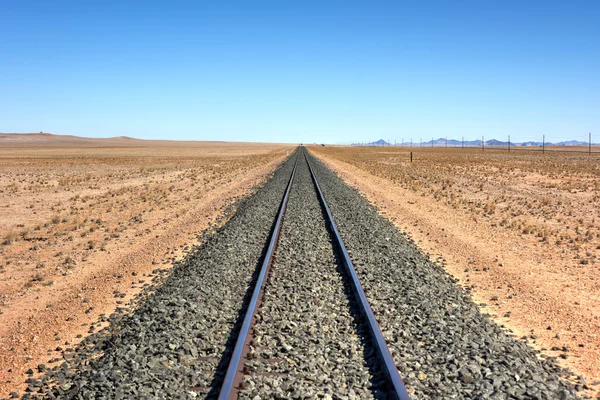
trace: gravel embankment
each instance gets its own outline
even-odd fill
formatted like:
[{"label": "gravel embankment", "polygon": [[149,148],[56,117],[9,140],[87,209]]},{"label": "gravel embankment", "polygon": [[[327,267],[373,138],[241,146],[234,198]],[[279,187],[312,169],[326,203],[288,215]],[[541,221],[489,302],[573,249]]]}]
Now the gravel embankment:
[{"label": "gravel embankment", "polygon": [[304,398],[323,398],[327,396],[343,396],[348,399],[383,397],[383,393],[377,393],[371,376],[382,376],[369,370],[369,364],[373,365],[375,360],[369,360],[365,346],[361,339],[363,335],[355,318],[355,312],[347,294],[342,266],[337,263],[334,249],[306,163],[301,153],[294,183],[292,187],[270,278],[266,285],[262,308],[258,311],[254,337],[246,366],[253,374],[246,377],[246,390],[240,395],[241,399]]},{"label": "gravel embankment", "polygon": [[[233,217],[158,285],[147,291],[133,311],[111,315],[109,328],[85,339],[75,350],[66,352],[58,364],[40,366],[41,378],[32,372],[26,397],[104,399],[149,398],[215,398],[232,350],[251,282],[262,259],[262,254],[295,159],[293,155],[256,194],[242,201]],[[566,372],[548,360],[540,359],[533,349],[505,333],[479,310],[470,298],[442,268],[433,263],[356,191],[345,184],[337,175],[310,156],[321,186],[402,377],[413,399],[575,399],[575,386],[560,379]],[[365,341],[347,294],[348,288],[335,256],[308,170],[300,153],[296,182],[292,190],[273,269],[258,319],[254,347],[248,367],[258,373],[248,377],[244,398],[380,398],[378,376],[369,341]]]},{"label": "gravel embankment", "polygon": [[530,347],[508,335],[480,311],[465,292],[456,285],[455,280],[440,267],[431,262],[407,237],[402,234],[356,191],[347,185],[333,172],[310,155],[313,167],[373,309],[376,314],[404,382],[414,399],[506,399],[568,399],[577,398],[574,387],[560,379],[566,372],[550,361],[538,358],[538,353]]},{"label": "gravel embankment", "polygon": [[234,216],[183,263],[175,268],[165,281],[129,315],[113,315],[109,331],[91,335],[73,352],[67,352],[64,356],[65,361],[51,369],[41,378],[30,378],[27,397],[42,393],[49,398],[117,399],[142,398],[195,398],[219,387],[223,372],[214,376],[217,365],[226,365],[235,338],[231,337],[254,273],[262,260],[262,254],[278,208],[292,169],[295,155],[292,156],[256,194],[240,202]]}]

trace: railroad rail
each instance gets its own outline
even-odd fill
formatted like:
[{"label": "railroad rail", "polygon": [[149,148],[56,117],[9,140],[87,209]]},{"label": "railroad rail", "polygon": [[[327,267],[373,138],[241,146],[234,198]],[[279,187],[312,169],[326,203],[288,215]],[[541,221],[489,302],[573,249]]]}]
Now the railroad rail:
[{"label": "railroad rail", "polygon": [[331,212],[322,192],[310,163],[305,154],[305,158],[310,170],[313,181],[316,188],[322,205],[326,212],[329,225],[334,234],[337,246],[342,255],[342,260],[347,273],[349,275],[353,291],[358,301],[360,312],[366,320],[370,335],[380,359],[382,368],[387,377],[389,390],[392,391],[396,398],[400,400],[405,400],[409,399],[408,394],[400,377],[395,364],[390,353],[378,323],[369,304],[357,274],[335,223]]},{"label": "railroad rail", "polygon": [[265,279],[273,262],[274,254],[281,228],[281,224],[287,206],[289,195],[295,175],[298,161],[298,157],[296,154],[296,160],[278,212],[276,216],[274,227],[269,240],[269,245],[256,282],[234,349],[219,395],[218,399],[237,399],[237,395],[243,378],[244,359],[248,351],[248,345],[251,339],[251,328],[255,319],[255,315],[263,294]]},{"label": "railroad rail", "polygon": [[[377,321],[371,308],[340,234],[311,165],[306,154],[306,150],[302,149],[315,189],[322,207],[326,215],[326,222],[333,237],[335,246],[338,250],[362,319],[367,328],[368,335],[377,354],[378,366],[385,376],[387,393],[389,398],[401,400],[408,400],[409,396],[400,377]],[[272,266],[284,216],[286,211],[289,195],[293,184],[300,155],[297,153],[295,163],[277,214],[265,257],[260,269],[244,319],[219,393],[219,400],[232,399],[237,399],[242,388],[245,372],[245,362],[252,339],[252,334],[253,325],[256,320],[256,314],[261,305],[266,281]]]}]

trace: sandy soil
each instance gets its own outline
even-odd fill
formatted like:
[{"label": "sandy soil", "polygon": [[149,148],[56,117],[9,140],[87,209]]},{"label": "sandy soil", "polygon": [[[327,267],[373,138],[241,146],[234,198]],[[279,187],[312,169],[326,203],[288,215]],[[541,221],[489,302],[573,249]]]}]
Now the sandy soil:
[{"label": "sandy soil", "polygon": [[590,393],[600,394],[600,223],[599,184],[600,172],[598,158],[579,155],[551,155],[552,160],[536,154],[478,153],[474,150],[463,154],[457,150],[426,152],[414,152],[414,163],[410,163],[406,149],[364,149],[333,147],[311,147],[311,151],[340,174],[343,179],[362,193],[389,219],[402,231],[406,232],[435,260],[458,279],[461,283],[496,321],[549,356],[557,358],[560,364],[585,377]]},{"label": "sandy soil", "polygon": [[57,349],[71,347],[87,334],[91,324],[103,314],[110,315],[119,304],[124,304],[150,282],[152,271],[158,268],[169,268],[198,242],[198,235],[215,223],[227,206],[246,194],[282,161],[293,146],[256,144],[181,143],[165,142],[121,147],[112,140],[81,147],[77,144],[37,147],[21,142],[8,146],[6,142],[0,142],[0,396],[14,389],[22,389],[26,370],[61,354]]}]

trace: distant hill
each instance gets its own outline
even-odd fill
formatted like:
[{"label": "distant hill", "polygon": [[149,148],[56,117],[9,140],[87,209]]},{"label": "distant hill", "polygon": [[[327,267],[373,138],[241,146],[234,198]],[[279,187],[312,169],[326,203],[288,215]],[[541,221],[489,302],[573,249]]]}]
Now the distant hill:
[{"label": "distant hill", "polygon": [[491,140],[487,140],[485,144],[488,146],[507,146],[509,142],[505,142],[494,139]]},{"label": "distant hill", "polygon": [[[432,142],[434,147],[443,147],[447,145],[449,147],[462,147],[463,143],[461,140],[448,139],[444,138],[440,138],[432,141],[423,142],[423,146],[430,147],[432,146]],[[471,146],[481,146],[481,140],[475,140],[473,141],[464,141],[464,146],[466,147]]]},{"label": "distant hill", "polygon": [[68,135],[59,135],[50,133],[41,132],[37,133],[0,133],[0,148],[44,147],[54,148],[65,147],[144,147],[159,146],[178,147],[182,146],[201,147],[211,147],[236,146],[241,144],[256,145],[261,145],[264,143],[256,142],[238,142],[195,140],[153,140],[139,139],[126,136],[122,136],[106,138],[93,138]]},{"label": "distant hill", "polygon": [[588,142],[579,141],[575,140],[571,140],[569,141],[565,141],[554,144],[556,146],[587,146],[588,144]]},{"label": "distant hill", "polygon": [[108,138],[89,138],[70,135],[59,135],[41,132],[39,133],[0,133],[0,145],[17,146],[65,146],[63,145],[76,146],[119,145],[128,145],[145,143],[145,141],[124,136]]},{"label": "distant hill", "polygon": [[[443,147],[447,145],[449,147],[482,147],[482,140],[463,141],[452,139],[440,138],[423,142],[412,142],[412,147],[416,147],[420,146],[425,147]],[[558,146],[588,146],[588,142],[575,140],[553,143],[549,142],[544,143],[545,147]],[[527,142],[511,142],[510,145],[516,147],[542,147],[542,142],[529,141]],[[505,147],[508,146],[508,142],[495,139],[491,139],[484,142],[485,146]],[[380,139],[374,142],[365,143],[353,143],[353,145],[382,146],[387,146],[394,145],[382,139]],[[411,146],[411,141],[405,141],[402,146],[406,147]],[[592,143],[593,146],[598,146],[598,143]],[[401,146],[401,142],[396,144],[396,146]]]},{"label": "distant hill", "polygon": [[375,146],[389,146],[390,144],[390,143],[382,139],[377,140],[379,141],[368,143],[368,145]]},{"label": "distant hill", "polygon": [[[535,142],[531,141],[530,142],[516,143],[511,143],[511,145],[527,147],[541,147],[543,143],[539,142]],[[550,145],[548,142],[546,145]]]}]

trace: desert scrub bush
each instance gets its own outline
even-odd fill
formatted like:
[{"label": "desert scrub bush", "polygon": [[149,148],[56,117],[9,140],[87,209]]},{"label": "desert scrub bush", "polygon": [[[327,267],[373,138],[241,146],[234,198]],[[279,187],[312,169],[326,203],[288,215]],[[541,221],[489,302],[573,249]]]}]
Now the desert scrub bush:
[{"label": "desert scrub bush", "polygon": [[19,236],[17,233],[13,232],[9,232],[8,234],[4,236],[2,243],[4,245],[9,245],[14,243],[19,240]]},{"label": "desert scrub bush", "polygon": [[484,207],[484,212],[487,214],[494,214],[496,209],[496,207],[495,203],[491,202],[488,202]]},{"label": "desert scrub bush", "polygon": [[544,196],[542,200],[542,205],[544,206],[548,206],[552,204],[552,198],[549,196]]},{"label": "desert scrub bush", "polygon": [[531,234],[535,233],[535,228],[533,225],[527,224],[521,230],[523,234]]},{"label": "desert scrub bush", "polygon": [[72,230],[75,231],[80,229],[84,227],[85,223],[83,219],[79,217],[73,220]]}]

